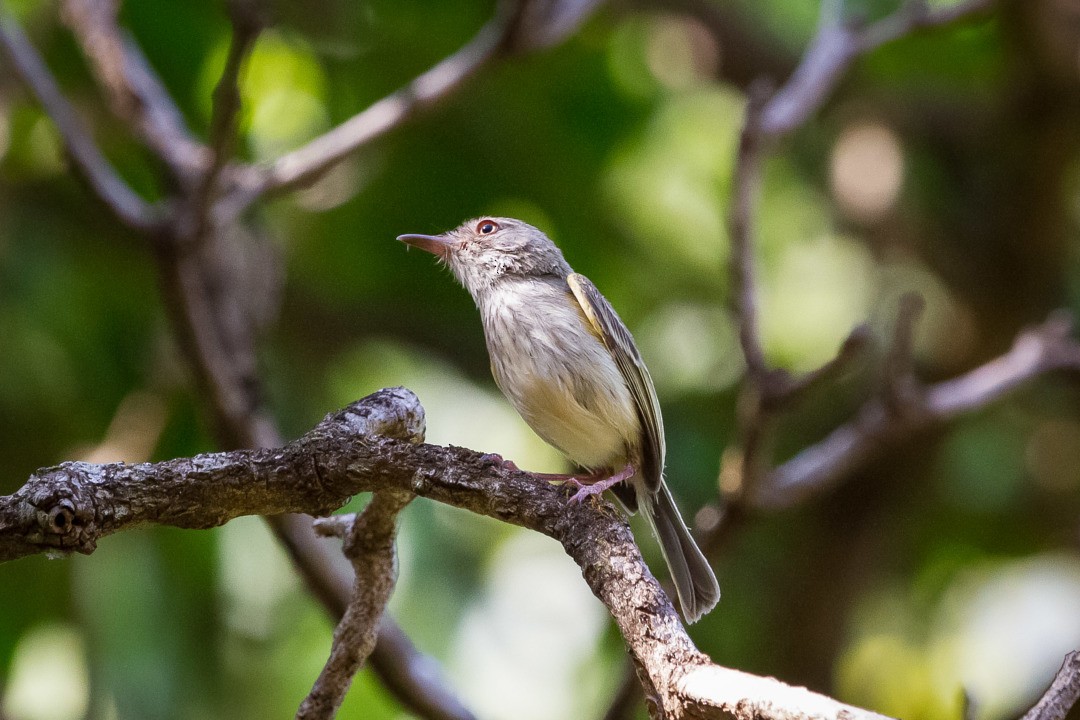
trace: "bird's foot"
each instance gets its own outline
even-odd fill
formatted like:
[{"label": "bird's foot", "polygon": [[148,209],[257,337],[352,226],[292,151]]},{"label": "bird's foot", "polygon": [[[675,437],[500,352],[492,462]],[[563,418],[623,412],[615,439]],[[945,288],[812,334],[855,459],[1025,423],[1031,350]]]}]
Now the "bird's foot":
[{"label": "bird's foot", "polygon": [[627,464],[622,470],[609,476],[602,474],[595,474],[583,476],[567,476],[566,484],[577,489],[576,493],[570,497],[569,502],[580,503],[587,497],[600,494],[611,487],[632,477],[636,471],[635,467],[631,464]]},{"label": "bird's foot", "polygon": [[576,489],[575,494],[570,497],[569,502],[579,503],[591,496],[598,496],[615,485],[633,476],[636,470],[632,464],[628,464],[619,472],[609,475],[603,472],[580,475],[524,471],[513,462],[496,453],[486,453],[480,457],[482,461],[503,467],[509,470],[525,472],[542,481],[563,483]]}]

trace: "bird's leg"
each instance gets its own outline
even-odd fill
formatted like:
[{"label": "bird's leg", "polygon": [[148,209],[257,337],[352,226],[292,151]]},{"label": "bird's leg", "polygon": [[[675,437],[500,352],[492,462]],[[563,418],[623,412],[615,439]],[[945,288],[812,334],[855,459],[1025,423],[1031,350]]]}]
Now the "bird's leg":
[{"label": "bird's leg", "polygon": [[547,473],[528,471],[523,470],[512,461],[504,458],[499,454],[495,453],[485,453],[481,458],[481,460],[504,467],[509,470],[525,472],[541,480],[563,482],[577,477],[569,474]]},{"label": "bird's leg", "polygon": [[481,459],[504,467],[512,471],[520,471],[525,472],[540,480],[551,482],[564,482],[578,490],[570,499],[571,502],[582,502],[587,496],[598,495],[615,485],[633,476],[637,470],[632,464],[628,464],[619,472],[609,475],[604,472],[600,472],[581,475],[524,471],[513,462],[496,453],[485,453]]},{"label": "bird's leg", "polygon": [[588,496],[600,494],[611,487],[632,477],[635,473],[636,469],[633,464],[628,463],[624,468],[616,473],[605,477],[603,473],[584,476],[571,476],[566,479],[566,483],[577,488],[577,492],[570,498],[570,502],[581,502]]}]

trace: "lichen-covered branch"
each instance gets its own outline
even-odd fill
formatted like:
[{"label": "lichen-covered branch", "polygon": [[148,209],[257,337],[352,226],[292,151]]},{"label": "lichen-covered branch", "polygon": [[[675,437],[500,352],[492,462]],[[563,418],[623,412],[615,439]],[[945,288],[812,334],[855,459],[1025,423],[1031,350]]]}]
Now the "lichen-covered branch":
[{"label": "lichen-covered branch", "polygon": [[[100,465],[73,461],[37,471],[16,493],[0,498],[0,562],[49,550],[91,553],[101,537],[148,523],[187,528],[209,528],[239,516],[289,513],[330,514],[356,493],[376,489],[369,469],[377,475],[380,469],[368,466],[385,462],[385,444],[397,440],[414,443],[423,437],[424,413],[412,393],[399,389],[382,391],[327,419],[308,434],[282,448],[222,452],[157,463]],[[349,463],[368,479],[358,483],[348,472],[342,475],[338,463]]]},{"label": "lichen-covered branch", "polygon": [[37,472],[20,491],[0,499],[0,561],[49,550],[91,552],[102,536],[152,522],[188,528],[211,527],[241,515],[292,512],[327,514],[358,492],[415,494],[528,528],[557,539],[580,568],[587,583],[615,620],[656,704],[657,717],[784,719],[799,717],[878,720],[882,717],[782,683],[715,666],[693,645],[668,597],[645,565],[626,520],[608,504],[569,503],[564,489],[471,450],[418,443],[423,427],[423,410],[412,392],[398,388],[380,391],[328,417],[307,434],[281,448],[234,451],[141,465],[69,463]]}]

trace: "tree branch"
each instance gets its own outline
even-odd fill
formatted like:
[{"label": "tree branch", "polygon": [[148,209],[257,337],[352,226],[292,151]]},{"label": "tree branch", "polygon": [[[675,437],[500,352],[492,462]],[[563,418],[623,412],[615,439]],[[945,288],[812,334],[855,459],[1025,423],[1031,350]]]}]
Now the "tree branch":
[{"label": "tree branch", "polygon": [[[49,550],[90,553],[104,536],[149,522],[185,528],[209,528],[243,515],[294,513],[327,515],[357,493],[375,489],[372,484],[353,486],[354,480],[340,474],[340,468],[324,466],[327,461],[334,462],[334,442],[361,439],[354,449],[356,463],[376,463],[380,457],[378,442],[418,442],[423,438],[424,412],[413,394],[401,388],[376,393],[355,406],[328,417],[305,437],[278,449],[236,450],[158,463],[97,465],[75,461],[39,471],[16,493],[0,498],[0,562]],[[365,466],[368,474],[378,469]]]},{"label": "tree branch", "polygon": [[239,78],[244,61],[254,45],[266,22],[262,12],[255,2],[245,2],[234,0],[230,5],[230,17],[232,25],[232,35],[224,69],[213,93],[213,107],[209,135],[210,163],[202,177],[193,198],[191,237],[198,243],[205,239],[218,195],[218,184],[221,173],[235,153],[238,129],[238,117],[241,106]]},{"label": "tree branch", "polygon": [[[935,9],[922,0],[908,0],[895,13],[865,28],[844,19],[841,12],[830,12],[829,2],[823,3],[822,21],[815,36],[796,70],[783,87],[769,102],[762,114],[761,130],[770,137],[783,136],[802,126],[811,115],[819,109],[856,59],[882,45],[922,29],[938,27],[987,14],[992,7],[992,0],[969,0],[950,7]],[[842,10],[842,2],[837,7]]]},{"label": "tree branch", "polygon": [[793,717],[879,720],[883,717],[783,683],[715,666],[694,647],[669,599],[644,563],[626,520],[610,504],[568,503],[565,490],[471,450],[419,444],[424,411],[413,393],[400,388],[380,391],[328,417],[307,434],[279,449],[235,451],[140,465],[68,463],[39,471],[15,494],[0,498],[0,561],[42,551],[91,552],[102,536],[151,522],[189,528],[211,527],[241,515],[286,512],[329,513],[357,493],[366,491],[412,493],[534,530],[556,539],[579,566],[593,593],[609,608],[656,702],[657,716],[788,720]]},{"label": "tree branch", "polygon": [[1051,685],[1039,701],[1023,716],[1022,720],[1062,720],[1080,697],[1080,652],[1074,651],[1066,656],[1061,668]]},{"label": "tree branch", "polygon": [[[732,182],[733,192],[728,218],[732,254],[731,269],[734,305],[738,322],[740,342],[747,367],[747,384],[740,404],[738,470],[728,475],[737,481],[731,484],[729,496],[735,503],[742,494],[756,495],[754,488],[767,472],[767,448],[775,413],[825,379],[833,376],[856,356],[866,340],[866,328],[854,329],[834,358],[816,370],[795,378],[784,370],[769,367],[760,340],[757,314],[756,259],[754,253],[753,223],[761,181],[761,167],[769,145],[801,125],[821,106],[854,60],[862,54],[921,28],[933,27],[978,15],[990,8],[990,0],[971,0],[941,11],[929,8],[920,0],[908,0],[897,12],[864,29],[844,19],[844,0],[822,1],[817,33],[798,66],[783,87],[770,97],[762,82],[751,86]],[[914,376],[910,371],[910,332],[917,313],[906,299],[885,375],[888,401],[902,402],[914,392]],[[871,417],[883,411],[876,404],[862,413]],[[768,496],[780,487],[770,481]]]},{"label": "tree branch", "polygon": [[915,293],[906,293],[901,297],[893,334],[892,342],[882,367],[883,383],[883,401],[891,414],[899,415],[918,410],[917,405],[920,399],[920,390],[914,367],[914,349],[915,327],[926,303],[921,296]]},{"label": "tree branch", "polygon": [[763,157],[761,142],[760,121],[767,99],[767,87],[759,82],[749,89],[744,121],[734,167],[732,184],[734,189],[728,216],[728,223],[731,248],[731,270],[735,310],[738,320],[739,338],[749,377],[753,384],[767,385],[769,372],[760,340],[757,306],[756,265],[754,255],[754,219],[760,187],[761,164]]},{"label": "tree branch", "polygon": [[1070,337],[1071,326],[1065,314],[1057,313],[1040,326],[1020,333],[1010,351],[962,376],[928,386],[912,407],[912,411],[901,414],[891,412],[887,403],[879,400],[864,407],[853,421],[838,428],[821,441],[805,449],[775,469],[759,487],[751,503],[760,508],[781,508],[797,504],[809,494],[828,487],[879,455],[885,450],[931,427],[984,407],[1036,377],[1058,370],[1080,371],[1080,344]]},{"label": "tree branch", "polygon": [[0,6],[0,49],[24,85],[35,95],[47,114],[53,121],[64,141],[65,148],[75,167],[91,188],[124,225],[140,231],[151,232],[158,228],[161,218],[160,209],[148,203],[133,191],[119,175],[100,151],[74,110],[62,94],[44,62],[15,21]]},{"label": "tree branch", "polygon": [[249,168],[246,172],[238,173],[237,185],[226,199],[226,216],[235,217],[264,194],[287,191],[312,182],[347,156],[392,130],[444,98],[496,57],[515,27],[517,3],[502,3],[495,17],[485,24],[471,41],[402,88],[373,104],[336,127],[263,167]]},{"label": "tree branch", "polygon": [[[376,646],[371,655],[372,668],[388,691],[411,712],[426,720],[476,720],[474,716],[453,693],[438,661],[418,649],[404,631],[389,614],[384,614],[380,621]],[[331,556],[331,551],[319,541],[312,528],[312,518],[306,514],[288,514],[265,517],[277,538],[286,548],[310,592],[322,603],[330,616],[336,620],[343,616],[348,606],[352,587],[347,576],[339,571]]]},{"label": "tree branch", "polygon": [[749,490],[765,470],[771,421],[775,411],[846,367],[866,344],[868,332],[862,326],[853,330],[835,357],[817,369],[796,378],[785,370],[768,367],[760,337],[757,308],[756,258],[754,252],[754,225],[762,164],[767,138],[761,127],[762,115],[767,105],[767,87],[758,82],[750,90],[732,180],[734,191],[728,214],[728,224],[731,247],[730,271],[732,279],[732,294],[741,347],[747,370],[747,383],[739,406],[738,429],[741,449],[738,455],[738,487],[730,490],[741,493]]},{"label": "tree branch", "polygon": [[191,134],[181,112],[137,45],[118,25],[118,0],[65,0],[63,17],[82,48],[98,81],[105,90],[113,111],[165,164],[176,179],[188,185],[201,173],[208,163],[208,149]]},{"label": "tree branch", "polygon": [[297,720],[331,720],[342,703],[356,673],[375,647],[379,623],[397,578],[397,562],[394,546],[397,516],[414,497],[411,493],[395,490],[375,491],[371,501],[360,516],[336,516],[317,522],[316,528],[321,534],[342,537],[344,541],[343,551],[352,563],[355,573],[352,600],[335,630],[330,656],[323,670],[297,712]]}]

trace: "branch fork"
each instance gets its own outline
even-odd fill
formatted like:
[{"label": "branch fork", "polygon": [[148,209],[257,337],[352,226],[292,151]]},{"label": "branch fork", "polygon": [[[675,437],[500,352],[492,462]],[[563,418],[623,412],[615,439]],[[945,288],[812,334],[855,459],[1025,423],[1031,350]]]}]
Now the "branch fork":
[{"label": "branch fork", "polygon": [[[359,518],[323,521],[322,531],[343,535],[357,573],[351,603],[337,632],[330,660],[297,717],[330,718],[354,671],[368,653],[395,575],[392,543],[396,514],[417,494],[537,531],[556,539],[581,569],[586,582],[611,613],[655,704],[655,717],[729,718],[731,714],[768,720],[789,720],[772,694],[788,686],[714,665],[693,645],[673,605],[644,562],[626,520],[608,503],[567,503],[565,490],[471,450],[422,444],[423,410],[416,396],[403,388],[382,390],[329,416],[306,434],[281,448],[232,451],[141,465],[69,463],[34,475],[23,489],[0,499],[0,561],[59,547],[41,543],[38,510],[85,518],[89,537],[63,547],[88,551],[99,537],[149,522],[192,528],[212,527],[240,515],[286,512],[328,513],[357,493],[371,491],[374,498]],[[880,716],[810,693],[823,718],[879,720]]]}]

